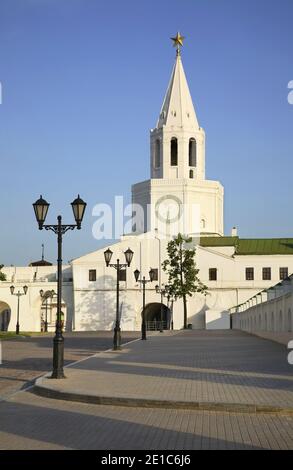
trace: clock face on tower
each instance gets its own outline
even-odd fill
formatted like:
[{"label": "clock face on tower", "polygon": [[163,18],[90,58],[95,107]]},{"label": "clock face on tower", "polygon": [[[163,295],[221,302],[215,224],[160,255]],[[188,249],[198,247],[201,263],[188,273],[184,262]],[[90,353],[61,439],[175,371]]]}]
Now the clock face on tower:
[{"label": "clock face on tower", "polygon": [[164,223],[173,223],[179,221],[182,213],[181,200],[177,197],[173,195],[165,195],[158,200],[155,207],[156,218]]}]

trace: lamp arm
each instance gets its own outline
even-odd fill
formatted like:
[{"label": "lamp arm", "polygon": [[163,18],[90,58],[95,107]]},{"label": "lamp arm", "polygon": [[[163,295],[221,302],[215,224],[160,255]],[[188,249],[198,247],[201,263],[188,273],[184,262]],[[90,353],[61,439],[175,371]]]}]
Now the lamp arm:
[{"label": "lamp arm", "polygon": [[[75,230],[73,229],[77,228],[77,224],[68,224],[66,225],[61,225],[61,233],[62,235],[66,233],[66,232],[70,230]],[[50,230],[54,232],[56,234],[58,234],[59,228],[59,226],[54,224],[52,225],[43,225],[43,228],[48,231]]]},{"label": "lamp arm", "polygon": [[108,267],[114,267],[115,269],[120,271],[123,268],[128,267],[128,264],[126,263],[122,264],[118,263],[120,264],[109,263]]}]

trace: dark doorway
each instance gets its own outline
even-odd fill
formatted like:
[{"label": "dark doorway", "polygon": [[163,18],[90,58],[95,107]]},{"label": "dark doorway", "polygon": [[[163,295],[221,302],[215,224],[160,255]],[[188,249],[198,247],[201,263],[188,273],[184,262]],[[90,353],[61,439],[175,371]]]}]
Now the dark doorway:
[{"label": "dark doorway", "polygon": [[170,309],[163,304],[159,303],[151,303],[145,306],[145,317],[147,330],[160,330],[162,322],[164,331],[170,329]]},{"label": "dark doorway", "polygon": [[10,322],[11,314],[10,306],[9,305],[5,303],[0,301],[0,331],[8,331],[8,327]]}]

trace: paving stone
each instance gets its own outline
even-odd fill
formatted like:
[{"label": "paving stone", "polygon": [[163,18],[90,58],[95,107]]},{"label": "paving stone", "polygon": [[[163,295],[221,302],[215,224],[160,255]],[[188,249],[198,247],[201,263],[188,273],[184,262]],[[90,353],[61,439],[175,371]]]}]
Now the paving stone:
[{"label": "paving stone", "polygon": [[[52,369],[52,346],[53,334],[43,335],[28,337],[22,337],[15,339],[2,341],[2,358],[3,362],[0,366],[0,400],[25,387],[37,377]],[[113,341],[113,332],[109,331],[103,332],[85,332],[65,333],[65,365],[90,356],[98,351],[102,351],[112,347]],[[139,337],[140,332],[123,332],[122,341],[127,342]]]},{"label": "paving stone", "polygon": [[[28,390],[19,392],[0,402],[0,449],[99,449],[103,450],[122,449],[168,450],[197,449],[293,449],[293,416],[280,414],[228,412],[183,409],[131,407],[90,404],[51,399],[37,396]],[[269,404],[292,406],[292,367],[286,362],[286,349],[281,345],[239,332],[196,332],[192,331],[149,338],[147,342],[136,341],[126,346],[122,353],[101,353],[65,370],[69,377],[72,371],[87,379],[87,389],[101,387],[111,395],[131,392],[134,397],[143,395],[169,399],[176,396],[188,400],[221,400],[228,403],[249,403],[261,406]],[[108,390],[95,376],[100,373],[100,380],[108,380]],[[70,383],[70,379],[58,381],[60,387]]]},{"label": "paving stone", "polygon": [[96,355],[82,362],[76,364],[66,370],[67,380],[40,379],[38,393],[55,398],[64,398],[72,400],[86,400],[92,403],[105,403],[137,406],[172,407],[218,411],[261,412],[282,410],[286,413],[293,412],[293,367],[287,363],[286,348],[282,345],[241,332],[233,331],[187,331],[163,336],[153,336],[145,342],[140,341],[132,342],[120,353],[107,352]]}]

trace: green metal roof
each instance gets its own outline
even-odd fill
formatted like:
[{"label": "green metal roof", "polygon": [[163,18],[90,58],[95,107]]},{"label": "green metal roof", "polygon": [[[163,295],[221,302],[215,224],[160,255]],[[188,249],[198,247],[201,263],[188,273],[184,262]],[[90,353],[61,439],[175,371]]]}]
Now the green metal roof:
[{"label": "green metal roof", "polygon": [[242,239],[238,237],[222,237],[200,237],[200,245],[204,247],[214,247],[235,246],[235,254],[240,255],[272,255],[276,254],[287,255],[293,255],[293,238],[284,238],[262,239]]},{"label": "green metal roof", "polygon": [[234,246],[238,243],[239,237],[233,237],[229,236],[217,237],[213,236],[211,237],[207,236],[205,237],[201,237],[200,240],[200,245],[204,247],[228,246]]}]

